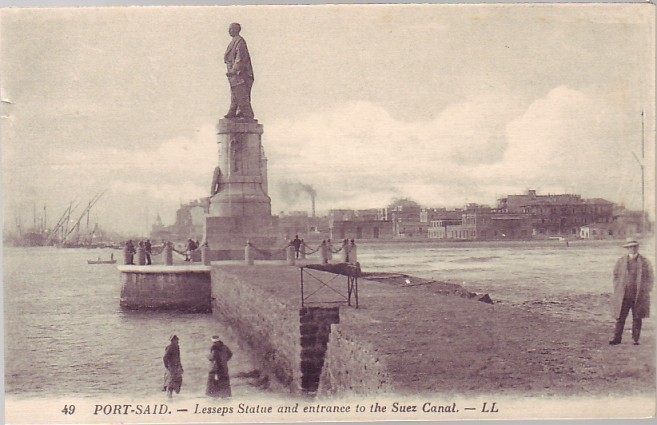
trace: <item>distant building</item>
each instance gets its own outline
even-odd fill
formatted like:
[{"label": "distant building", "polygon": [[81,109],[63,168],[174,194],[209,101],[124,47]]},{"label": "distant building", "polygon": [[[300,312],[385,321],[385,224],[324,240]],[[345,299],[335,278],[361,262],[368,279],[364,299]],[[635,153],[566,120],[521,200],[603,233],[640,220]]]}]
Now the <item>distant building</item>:
[{"label": "distant building", "polygon": [[169,226],[162,226],[161,218],[157,215],[156,222],[152,228],[150,239],[154,241],[166,240],[176,242],[183,242],[189,239],[200,240],[203,236],[203,229],[205,222],[205,217],[208,213],[209,209],[209,198],[202,198],[180,206],[176,213],[176,220],[174,224]]},{"label": "distant building", "polygon": [[531,239],[532,235],[531,218],[525,214],[515,214],[497,210],[484,206],[469,203],[465,211],[459,211],[462,219],[458,220],[453,216],[432,222],[430,233],[432,238],[458,240],[516,240]]},{"label": "distant building", "polygon": [[392,230],[392,222],[383,220],[357,220],[339,221],[333,220],[330,231],[331,239],[336,240],[345,239],[392,239],[393,235]]},{"label": "distant building", "polygon": [[388,239],[392,238],[392,223],[383,218],[382,209],[366,209],[362,210],[329,210],[329,220],[330,238],[334,240],[345,239]]},{"label": "distant building", "polygon": [[596,223],[580,227],[579,237],[585,239],[622,239],[628,237],[632,237],[651,232],[651,225],[647,215],[639,211],[632,211],[620,206],[614,206],[613,211],[613,218],[612,222]]},{"label": "distant building", "polygon": [[505,198],[498,200],[498,210],[509,213],[520,214],[527,214],[531,215],[532,231],[534,236],[542,236],[546,237],[554,235],[565,236],[579,236],[581,227],[588,224],[611,223],[613,219],[613,203],[600,198],[590,199],[582,199],[580,195],[570,194],[558,194],[538,195],[535,190],[529,190],[525,195],[510,195]]},{"label": "distant building", "polygon": [[391,204],[387,209],[386,215],[392,223],[392,227],[393,237],[398,238],[426,238],[428,233],[429,220],[421,221],[421,213],[423,209],[420,205],[413,201],[406,199],[398,199]]},{"label": "distant building", "polygon": [[279,232],[283,239],[288,240],[292,240],[297,234],[301,238],[305,238],[305,236],[309,231],[309,220],[308,213],[304,211],[292,211],[285,214],[281,213],[279,216]]}]

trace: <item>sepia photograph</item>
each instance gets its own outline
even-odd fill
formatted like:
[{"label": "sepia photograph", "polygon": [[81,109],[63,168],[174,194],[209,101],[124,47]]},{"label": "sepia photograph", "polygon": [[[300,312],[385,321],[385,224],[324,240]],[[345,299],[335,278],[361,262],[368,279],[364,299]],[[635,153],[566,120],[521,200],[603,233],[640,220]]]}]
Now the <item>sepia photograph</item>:
[{"label": "sepia photograph", "polygon": [[655,6],[649,3],[577,4],[369,4],[0,8],[0,124],[2,167],[2,260],[5,424],[253,423],[589,419],[654,419],[657,391],[654,278],[655,250]]}]

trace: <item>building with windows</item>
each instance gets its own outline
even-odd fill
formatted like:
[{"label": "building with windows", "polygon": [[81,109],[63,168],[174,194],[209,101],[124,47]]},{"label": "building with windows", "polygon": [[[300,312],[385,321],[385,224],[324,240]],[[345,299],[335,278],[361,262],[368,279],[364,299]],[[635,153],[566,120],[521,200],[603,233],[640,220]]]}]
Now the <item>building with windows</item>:
[{"label": "building with windows", "polygon": [[498,200],[498,211],[516,214],[526,214],[531,216],[532,234],[537,237],[562,236],[579,236],[581,227],[589,224],[612,223],[614,203],[599,198],[591,199],[582,199],[580,195],[570,194],[558,194],[538,195],[535,190],[529,190],[523,195],[510,195]]},{"label": "building with windows", "polygon": [[388,239],[392,238],[392,222],[383,218],[381,209],[364,209],[362,210],[330,210],[328,222],[330,233],[330,238],[334,240],[347,239]]},{"label": "building with windows", "polygon": [[453,224],[456,219],[437,220],[433,222],[432,235],[439,239],[464,240],[515,240],[532,239],[531,218],[525,214],[518,214],[510,213],[475,204],[469,204],[461,214],[460,223]]}]

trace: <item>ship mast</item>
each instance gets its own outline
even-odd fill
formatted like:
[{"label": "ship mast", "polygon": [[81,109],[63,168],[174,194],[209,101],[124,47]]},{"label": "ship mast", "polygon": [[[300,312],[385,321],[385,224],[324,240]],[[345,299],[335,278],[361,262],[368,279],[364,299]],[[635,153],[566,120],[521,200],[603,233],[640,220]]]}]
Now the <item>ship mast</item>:
[{"label": "ship mast", "polygon": [[645,186],[644,171],[645,153],[644,142],[645,144],[644,117],[644,113],[643,108],[641,112],[642,128],[642,159],[641,163],[642,163],[641,167],[642,189],[642,225],[641,232],[644,233],[646,232],[646,222],[645,199]]},{"label": "ship mast", "polygon": [[646,224],[645,201],[645,188],[644,165],[645,155],[644,118],[644,112],[642,108],[641,115],[642,130],[641,135],[642,148],[641,155],[641,161],[633,151],[632,154],[639,165],[641,169],[641,186],[642,204],[641,229],[642,234],[646,232]]}]

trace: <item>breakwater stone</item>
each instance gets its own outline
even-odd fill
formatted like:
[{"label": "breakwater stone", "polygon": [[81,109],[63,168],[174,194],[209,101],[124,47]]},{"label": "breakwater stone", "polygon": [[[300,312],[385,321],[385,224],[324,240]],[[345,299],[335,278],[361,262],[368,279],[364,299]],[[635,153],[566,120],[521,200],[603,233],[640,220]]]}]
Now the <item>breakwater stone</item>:
[{"label": "breakwater stone", "polygon": [[120,303],[121,307],[128,310],[168,310],[199,313],[211,313],[211,293],[210,266],[187,265],[181,266],[143,266],[125,265],[117,267],[121,273],[122,285]]}]

